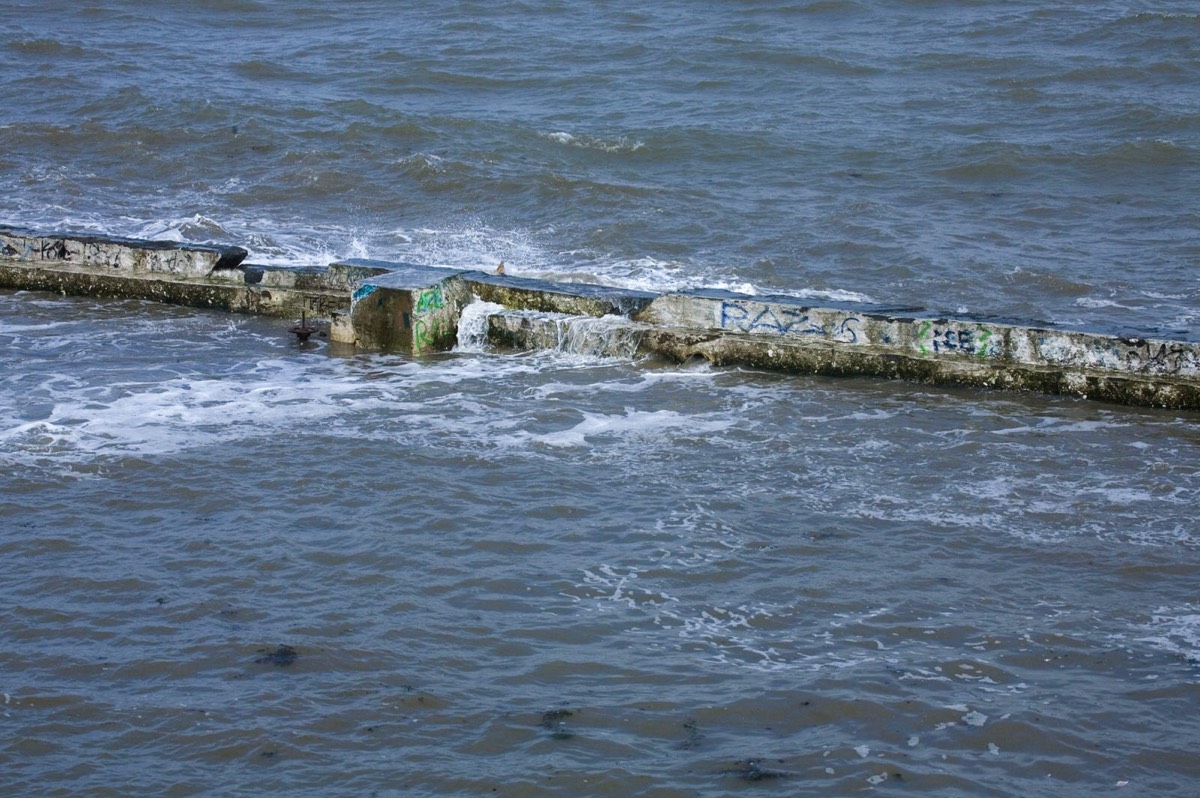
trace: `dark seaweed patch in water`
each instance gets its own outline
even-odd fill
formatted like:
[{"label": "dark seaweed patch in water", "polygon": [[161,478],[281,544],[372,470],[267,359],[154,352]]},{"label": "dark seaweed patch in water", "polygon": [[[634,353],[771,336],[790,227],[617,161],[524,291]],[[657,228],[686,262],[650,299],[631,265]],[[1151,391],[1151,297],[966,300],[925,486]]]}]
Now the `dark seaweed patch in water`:
[{"label": "dark seaweed patch in water", "polygon": [[270,664],[281,667],[289,666],[294,663],[298,656],[298,652],[291,645],[280,645],[273,650],[265,649],[258,649],[264,655],[255,659],[255,662],[261,664]]},{"label": "dark seaweed patch in water", "polygon": [[699,730],[697,722],[693,719],[689,719],[681,725],[687,734],[686,739],[677,745],[678,748],[684,750],[691,750],[699,746],[705,736]]},{"label": "dark seaweed patch in water", "polygon": [[572,711],[564,709],[554,709],[543,713],[540,725],[544,728],[551,731],[551,736],[555,739],[570,739],[574,734],[566,728],[566,718],[572,717],[575,713]]},{"label": "dark seaweed patch in water", "polygon": [[736,762],[733,767],[720,771],[720,775],[736,777],[749,782],[755,782],[785,778],[790,774],[783,771],[774,770],[763,767],[761,760],[753,759],[747,759]]}]

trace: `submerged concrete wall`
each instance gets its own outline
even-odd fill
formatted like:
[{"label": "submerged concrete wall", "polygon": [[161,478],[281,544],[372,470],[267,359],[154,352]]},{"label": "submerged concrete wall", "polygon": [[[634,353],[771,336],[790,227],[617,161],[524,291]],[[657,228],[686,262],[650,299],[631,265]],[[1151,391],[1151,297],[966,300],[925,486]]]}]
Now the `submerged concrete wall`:
[{"label": "submerged concrete wall", "polygon": [[[618,337],[620,353],[651,354],[680,361],[701,358],[715,365],[742,365],[805,374],[874,376],[916,382],[1062,394],[1125,404],[1200,410],[1200,344],[927,314],[921,309],[845,303],[814,306],[790,297],[759,297],[709,290],[662,295],[593,285],[554,283],[475,271],[355,259],[320,268],[270,268],[242,263],[247,253],[240,248],[69,235],[45,235],[0,226],[0,288],[146,299],[269,315],[298,316],[302,310],[330,321],[330,339],[369,351],[396,351],[419,355],[453,348],[463,307],[478,298],[507,308],[488,317],[488,339],[496,345],[520,348],[561,347],[575,340]],[[581,319],[608,319],[599,325]]]},{"label": "submerged concrete wall", "polygon": [[453,348],[457,338],[458,321],[464,306],[475,299],[501,304],[510,308],[588,317],[630,313],[646,308],[657,294],[593,285],[558,283],[465,270],[459,270],[368,260],[349,260],[330,267],[377,270],[359,280],[353,292],[351,310],[334,318],[331,339],[363,349],[379,349],[419,354]]}]

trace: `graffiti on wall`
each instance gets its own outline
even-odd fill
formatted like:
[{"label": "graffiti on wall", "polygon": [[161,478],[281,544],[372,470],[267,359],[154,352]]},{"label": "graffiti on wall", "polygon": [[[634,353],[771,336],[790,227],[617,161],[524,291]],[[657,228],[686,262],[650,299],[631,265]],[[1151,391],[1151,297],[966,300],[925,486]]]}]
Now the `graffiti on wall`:
[{"label": "graffiti on wall", "polygon": [[450,328],[437,312],[445,308],[446,304],[441,285],[436,285],[420,292],[414,304],[412,325],[414,348],[418,350],[436,345]]},{"label": "graffiti on wall", "polygon": [[441,309],[445,306],[445,303],[441,287],[442,286],[438,285],[422,291],[419,295],[414,309],[414,313],[419,314]]},{"label": "graffiti on wall", "polygon": [[63,240],[17,238],[4,236],[5,244],[3,248],[3,255],[10,257],[16,257],[27,260],[67,260],[71,256]]},{"label": "graffiti on wall", "polygon": [[1037,356],[1046,362],[1068,366],[1119,370],[1133,373],[1178,376],[1200,374],[1200,344],[1090,335],[1066,332],[1040,335],[1037,339]]},{"label": "graffiti on wall", "polygon": [[842,317],[838,315],[827,321],[823,321],[804,309],[744,301],[723,301],[720,310],[720,325],[722,329],[745,333],[805,335],[817,336],[844,343],[854,344],[865,340],[861,319],[853,316]]},{"label": "graffiti on wall", "polygon": [[147,271],[162,271],[176,273],[192,273],[207,272],[208,266],[206,260],[209,256],[183,248],[151,249],[132,247],[108,241],[53,238],[29,238],[4,236],[1,251],[5,256],[44,262],[66,262],[117,268],[141,264]]},{"label": "graffiti on wall", "polygon": [[377,290],[377,286],[369,284],[363,284],[354,291],[351,298],[352,305],[357,303],[368,296],[369,296]]},{"label": "graffiti on wall", "polygon": [[830,337],[834,340],[846,343],[854,344],[859,342],[861,320],[855,317],[847,317],[839,322],[833,331]]},{"label": "graffiti on wall", "polygon": [[823,335],[824,331],[820,326],[814,324],[803,310],[742,301],[726,301],[721,304],[720,315],[720,325],[722,329],[748,333],[805,334]]},{"label": "graffiti on wall", "polygon": [[41,260],[58,261],[66,261],[71,259],[71,253],[65,241],[60,239],[55,240],[47,239],[41,239],[38,243],[39,252],[38,256]]},{"label": "graffiti on wall", "polygon": [[950,352],[976,356],[982,358],[997,355],[999,339],[989,328],[976,325],[957,325],[926,320],[918,323],[917,342],[918,350],[923,354]]},{"label": "graffiti on wall", "polygon": [[416,319],[413,326],[413,336],[414,348],[419,350],[434,345],[442,338],[445,328],[441,320],[437,318],[430,319]]},{"label": "graffiti on wall", "polygon": [[[824,326],[803,309],[743,301],[723,301],[720,310],[720,328],[747,333],[796,334],[826,336],[831,335]],[[839,330],[839,334],[845,334],[845,330]]]},{"label": "graffiti on wall", "polygon": [[1124,363],[1129,370],[1137,372],[1149,372],[1165,374],[1196,373],[1200,368],[1200,359],[1195,347],[1186,344],[1156,341],[1133,340],[1126,343],[1127,348],[1124,354]]}]

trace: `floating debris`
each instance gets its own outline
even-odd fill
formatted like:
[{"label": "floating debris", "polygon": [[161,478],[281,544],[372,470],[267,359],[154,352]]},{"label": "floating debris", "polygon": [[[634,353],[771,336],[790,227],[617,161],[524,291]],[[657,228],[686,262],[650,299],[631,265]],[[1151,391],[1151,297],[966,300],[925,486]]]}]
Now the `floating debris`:
[{"label": "floating debris", "polygon": [[289,666],[294,663],[298,656],[297,650],[293,647],[289,645],[280,645],[273,650],[263,649],[258,650],[264,655],[254,659],[257,664],[269,664],[281,667]]},{"label": "floating debris", "polygon": [[697,722],[693,719],[689,719],[681,725],[687,734],[686,739],[677,745],[677,748],[684,750],[690,750],[694,749],[700,745],[704,738],[704,734],[700,732]]},{"label": "floating debris", "polygon": [[572,711],[564,709],[555,709],[543,713],[540,725],[544,728],[551,731],[551,736],[555,739],[568,739],[574,736],[572,732],[567,729],[566,718],[572,717],[575,713]]},{"label": "floating debris", "polygon": [[747,759],[735,763],[734,767],[719,771],[722,776],[733,776],[749,782],[755,782],[785,778],[790,774],[783,771],[774,770],[763,767],[760,759]]}]

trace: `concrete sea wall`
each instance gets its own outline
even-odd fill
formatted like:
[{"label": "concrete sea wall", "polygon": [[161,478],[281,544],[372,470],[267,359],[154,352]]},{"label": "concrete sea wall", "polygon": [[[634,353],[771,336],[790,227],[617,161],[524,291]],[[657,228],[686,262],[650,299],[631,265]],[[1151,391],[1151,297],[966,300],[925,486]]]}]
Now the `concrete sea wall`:
[{"label": "concrete sea wall", "polygon": [[239,247],[223,247],[71,234],[41,234],[17,228],[0,227],[0,288],[48,291],[61,294],[160,301],[175,304],[283,317],[298,316],[304,311],[317,316],[326,316],[349,305],[348,285],[365,275],[351,269],[300,270],[250,266],[243,263],[248,252]]},{"label": "concrete sea wall", "polygon": [[[34,232],[0,227],[0,288],[140,299],[286,317],[307,314],[328,321],[330,339],[366,351],[397,351],[420,355],[452,348],[463,308],[478,299],[505,307],[487,318],[487,339],[495,345],[515,348],[562,347],[572,336],[618,337],[625,353],[681,360],[702,359],[715,365],[741,365],[803,374],[872,376],[923,383],[1060,394],[1122,404],[1200,410],[1200,344],[929,314],[920,309],[844,303],[815,306],[790,297],[759,297],[709,290],[663,294],[570,283],[553,283],[483,272],[368,260],[351,260],[313,269],[268,268],[244,263],[246,251],[238,248]],[[591,319],[606,319],[600,328]]]}]

